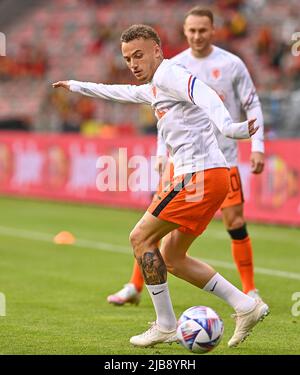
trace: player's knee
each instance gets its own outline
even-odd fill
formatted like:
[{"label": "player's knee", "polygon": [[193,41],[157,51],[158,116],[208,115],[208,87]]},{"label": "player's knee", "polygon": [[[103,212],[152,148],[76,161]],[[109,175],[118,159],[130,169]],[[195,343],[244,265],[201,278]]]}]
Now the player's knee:
[{"label": "player's knee", "polygon": [[228,231],[233,230],[239,229],[245,225],[245,221],[243,217],[244,216],[235,215],[237,216],[234,216],[228,220],[227,221],[227,229]]},{"label": "player's knee", "polygon": [[129,236],[129,239],[131,244],[134,251],[135,256],[140,256],[146,251],[155,248],[157,248],[157,244],[151,236],[147,236],[144,231],[139,228],[140,227],[135,227],[131,232]]},{"label": "player's knee", "polygon": [[129,236],[129,240],[134,250],[135,252],[136,250],[136,249],[140,248],[143,241],[143,237],[142,233],[138,228],[134,228],[131,232]]},{"label": "player's knee", "polygon": [[167,252],[163,250],[161,252],[163,258],[168,272],[176,276],[180,267],[178,264],[178,262],[177,258],[176,258]]},{"label": "player's knee", "polygon": [[168,272],[175,276],[180,277],[181,272],[181,268],[179,264],[175,261],[171,261],[173,262],[169,262],[165,263]]},{"label": "player's knee", "polygon": [[174,262],[170,261],[167,260],[167,261],[164,259],[166,267],[168,272],[174,275],[176,275],[175,271],[176,273],[176,271]]}]

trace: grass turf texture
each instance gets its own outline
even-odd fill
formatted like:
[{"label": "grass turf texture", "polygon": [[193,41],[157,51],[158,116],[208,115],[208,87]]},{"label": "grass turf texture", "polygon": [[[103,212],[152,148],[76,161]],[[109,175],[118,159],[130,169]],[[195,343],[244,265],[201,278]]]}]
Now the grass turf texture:
[{"label": "grass turf texture", "polygon": [[[128,234],[143,213],[97,207],[1,198],[0,239],[0,292],[5,293],[7,304],[7,315],[0,318],[0,354],[190,354],[180,345],[161,345],[147,349],[131,347],[129,337],[148,329],[147,322],[154,320],[154,312],[147,290],[143,294],[141,304],[137,306],[114,307],[106,302],[107,295],[119,290],[129,279],[133,259],[129,247]],[[170,275],[169,284],[174,307],[177,317],[187,308],[194,305],[206,305],[216,310],[223,319],[225,327],[224,337],[218,347],[207,355],[222,354],[300,354],[299,334],[300,317],[291,316],[292,294],[300,290],[300,280],[257,273],[256,284],[271,309],[271,314],[255,328],[254,332],[239,348],[227,349],[227,342],[234,330],[234,321],[229,317],[233,310],[222,301]],[[299,250],[299,229],[265,226],[250,224],[248,228],[254,245],[255,265],[259,268],[273,269],[299,274],[300,255]],[[230,242],[221,222],[212,222],[204,235],[193,244],[190,254],[199,258],[228,262],[214,267],[224,276],[240,287],[238,275],[232,264]],[[69,230],[80,240],[78,245],[54,245],[50,239],[61,230]]]}]

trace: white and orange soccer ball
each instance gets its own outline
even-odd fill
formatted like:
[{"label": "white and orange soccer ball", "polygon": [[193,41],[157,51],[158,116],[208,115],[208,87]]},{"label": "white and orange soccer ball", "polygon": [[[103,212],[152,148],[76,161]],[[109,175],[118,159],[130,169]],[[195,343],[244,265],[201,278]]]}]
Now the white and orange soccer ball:
[{"label": "white and orange soccer ball", "polygon": [[177,328],[177,337],[181,345],[182,345],[189,350],[195,353],[205,353],[210,351],[218,345],[222,338],[224,330],[224,326],[223,322],[214,310],[205,306],[194,306],[183,312],[178,321]]}]

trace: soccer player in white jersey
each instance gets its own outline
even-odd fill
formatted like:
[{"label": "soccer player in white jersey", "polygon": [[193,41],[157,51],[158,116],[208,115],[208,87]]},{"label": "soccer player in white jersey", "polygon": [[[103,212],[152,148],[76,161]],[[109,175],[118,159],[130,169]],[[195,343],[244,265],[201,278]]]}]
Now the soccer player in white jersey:
[{"label": "soccer player in white jersey", "polygon": [[[195,7],[186,14],[184,24],[184,33],[190,47],[172,59],[182,65],[195,76],[212,88],[219,95],[234,121],[239,121],[242,107],[248,119],[256,118],[259,129],[252,138],[251,169],[252,173],[257,174],[262,172],[264,164],[264,151],[263,118],[259,99],[247,68],[240,58],[212,44],[214,33],[214,23],[213,14],[210,10]],[[243,194],[240,176],[238,168],[237,141],[226,137],[215,127],[218,143],[230,167],[230,190],[221,206],[221,210],[224,224],[232,240],[232,255],[240,276],[243,292],[257,298],[259,297],[254,281],[254,267],[251,241],[247,232],[243,211]],[[136,262],[135,262],[130,280],[119,292],[108,296],[108,302],[117,305],[122,305],[126,303],[138,303],[144,283],[143,277]],[[158,157],[158,170],[162,171],[166,165],[166,147],[159,133],[157,153]],[[172,169],[164,174],[161,186],[167,184],[168,177],[172,175]]]},{"label": "soccer player in white jersey", "polygon": [[[258,128],[254,126],[254,119],[238,123],[233,123],[229,113],[216,93],[182,67],[171,61],[163,59],[160,40],[155,30],[146,25],[133,25],[122,33],[121,40],[122,54],[129,68],[137,79],[147,84],[141,86],[127,85],[110,85],[73,81],[61,81],[54,83],[53,87],[61,87],[84,95],[123,102],[144,103],[152,105],[158,119],[158,126],[174,162],[174,176],[171,180],[170,188],[162,191],[156,200],[154,200],[130,234],[130,241],[136,258],[143,275],[156,312],[156,319],[149,329],[139,335],[131,337],[130,342],[135,346],[147,347],[157,344],[177,341],[176,334],[176,319],[170,297],[167,280],[167,271],[206,291],[218,296],[228,303],[236,312],[236,325],[234,333],[228,343],[229,346],[236,346],[247,337],[250,331],[268,312],[268,306],[259,299],[255,299],[243,293],[207,264],[188,256],[186,252],[195,239],[203,232],[227,194],[229,187],[229,174],[227,164],[214,135],[212,122],[224,135],[235,138],[248,138],[256,132]],[[160,251],[157,243],[164,237]]]}]

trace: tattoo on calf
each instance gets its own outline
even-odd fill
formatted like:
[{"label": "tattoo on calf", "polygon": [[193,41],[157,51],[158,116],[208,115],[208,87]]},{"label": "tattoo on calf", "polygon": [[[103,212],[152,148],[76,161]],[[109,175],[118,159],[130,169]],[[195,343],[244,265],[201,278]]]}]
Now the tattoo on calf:
[{"label": "tattoo on calf", "polygon": [[167,280],[167,271],[166,266],[159,250],[155,249],[154,251],[149,251],[144,253],[142,257],[137,257],[138,264],[141,268],[143,273],[144,279],[147,285],[155,285],[165,283]]}]

